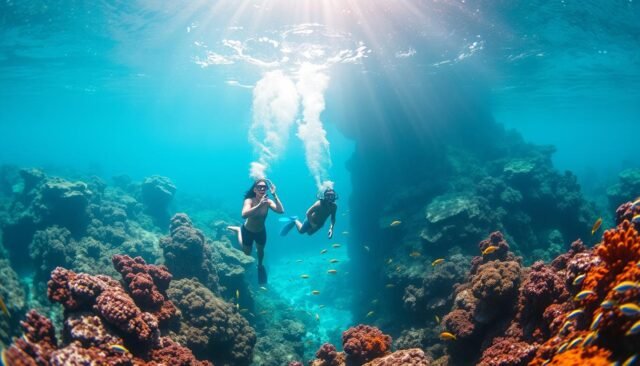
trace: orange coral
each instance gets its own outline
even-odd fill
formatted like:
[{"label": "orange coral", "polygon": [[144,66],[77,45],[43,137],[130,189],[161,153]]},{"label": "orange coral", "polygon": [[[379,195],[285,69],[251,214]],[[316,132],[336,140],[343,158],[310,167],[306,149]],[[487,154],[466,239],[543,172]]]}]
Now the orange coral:
[{"label": "orange coral", "polygon": [[585,365],[594,366],[607,366],[611,365],[611,361],[609,359],[612,353],[607,350],[594,346],[586,348],[574,348],[559,354],[553,357],[547,366],[581,366]]},{"label": "orange coral", "polygon": [[[628,220],[624,220],[620,225],[604,233],[602,242],[597,245],[592,252],[599,258],[599,263],[590,268],[582,284],[582,291],[589,290],[595,292],[595,296],[589,296],[573,304],[573,308],[579,308],[583,311],[567,322],[568,312],[558,319],[565,325],[554,331],[555,335],[539,348],[536,357],[529,365],[539,366],[550,360],[546,365],[611,365],[612,354],[616,360],[628,356],[640,347],[640,337],[631,338],[625,334],[633,322],[633,318],[623,315],[618,307],[621,303],[636,302],[640,294],[640,290],[634,289],[623,291],[615,291],[614,287],[624,281],[640,282],[640,268],[636,265],[640,260],[640,235]],[[590,331],[595,331],[598,336],[593,345],[585,348],[578,345],[571,349],[558,354],[562,345],[578,337],[585,337]],[[606,306],[602,305],[604,300],[609,300]],[[598,348],[607,345],[606,349]]]}]

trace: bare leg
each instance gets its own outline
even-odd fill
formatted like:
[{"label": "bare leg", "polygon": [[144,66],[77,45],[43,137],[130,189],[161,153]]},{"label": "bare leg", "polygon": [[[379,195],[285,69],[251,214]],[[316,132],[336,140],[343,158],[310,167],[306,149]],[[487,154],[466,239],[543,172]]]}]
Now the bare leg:
[{"label": "bare leg", "polygon": [[228,226],[227,229],[231,231],[233,231],[237,233],[237,237],[239,245],[244,249],[244,247],[242,239],[241,228],[238,226]]},{"label": "bare leg", "polygon": [[302,228],[303,224],[298,220],[297,219],[294,221],[297,229],[299,233],[303,233]]}]

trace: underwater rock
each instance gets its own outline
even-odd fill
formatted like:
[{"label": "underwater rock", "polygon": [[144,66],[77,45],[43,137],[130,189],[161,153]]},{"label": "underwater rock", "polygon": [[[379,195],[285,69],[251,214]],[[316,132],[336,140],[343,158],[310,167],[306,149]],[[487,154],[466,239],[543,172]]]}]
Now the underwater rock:
[{"label": "underwater rock", "polygon": [[316,353],[316,359],[310,364],[313,366],[341,366],[345,364],[345,354],[342,352],[338,352],[335,346],[329,343],[325,343],[320,347]]},{"label": "underwater rock", "polygon": [[627,201],[629,198],[634,199],[640,197],[640,168],[635,168],[633,169],[627,169],[621,172],[618,177],[618,182],[607,189],[607,195],[609,202],[609,206],[611,210],[614,210]]},{"label": "underwater rock", "polygon": [[22,189],[18,186],[21,182],[19,168],[14,165],[4,164],[0,166],[0,196],[4,196],[9,197],[13,194]]},{"label": "underwater rock", "polygon": [[525,365],[533,359],[537,347],[522,341],[517,342],[510,338],[496,338],[491,346],[484,351],[480,361],[476,364],[479,366],[494,366],[498,365],[505,366],[514,366]]},{"label": "underwater rock", "polygon": [[[53,271],[49,283],[48,296],[52,301],[61,303],[65,307],[64,335],[62,343],[57,344],[54,328],[50,320],[34,311],[29,312],[25,321],[21,323],[26,336],[15,340],[4,354],[8,365],[69,365],[74,364],[129,365],[156,365],[160,364],[206,366],[212,364],[207,361],[197,361],[189,349],[179,345],[168,338],[160,336],[161,324],[155,316],[148,312],[158,305],[154,303],[149,307],[149,300],[138,291],[147,291],[146,296],[161,295],[163,303],[171,303],[162,292],[168,287],[171,276],[161,267],[146,264],[141,258],[132,259],[126,256],[114,257],[114,264],[125,276],[126,289],[117,281],[107,276],[78,273],[59,267]],[[151,277],[153,284],[137,282],[141,275]],[[135,298],[141,303],[136,304]]]},{"label": "underwater rock", "polygon": [[75,242],[71,237],[71,232],[65,228],[53,226],[44,230],[40,230],[35,233],[29,248],[30,255],[36,265],[36,275],[38,279],[46,281],[52,270],[59,266],[64,267],[68,266],[75,256]]},{"label": "underwater rock", "polygon": [[197,356],[211,360],[218,366],[241,366],[251,364],[256,337],[254,330],[244,318],[240,315],[235,306],[217,297],[209,290],[200,283],[191,279],[174,280],[167,292],[170,299],[176,304],[182,315],[177,329],[171,332],[172,337],[193,350]]},{"label": "underwater rock", "polygon": [[158,226],[163,226],[162,224],[167,222],[169,218],[168,208],[176,192],[176,188],[169,178],[156,175],[155,175],[145,178],[141,186],[141,196],[142,202],[145,206],[149,215],[155,219]]}]

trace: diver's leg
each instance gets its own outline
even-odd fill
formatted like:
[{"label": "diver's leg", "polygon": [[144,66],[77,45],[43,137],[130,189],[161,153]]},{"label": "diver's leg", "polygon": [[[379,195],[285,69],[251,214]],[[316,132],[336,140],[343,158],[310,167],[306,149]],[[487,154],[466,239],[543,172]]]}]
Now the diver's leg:
[{"label": "diver's leg", "polygon": [[294,222],[295,222],[295,225],[299,233],[303,233],[304,232],[303,229],[303,223],[296,219]]},{"label": "diver's leg", "polygon": [[257,250],[258,266],[262,266],[263,265],[264,253],[264,245],[261,245],[257,244],[256,247]]},{"label": "diver's leg", "polygon": [[253,234],[246,229],[243,224],[241,228],[241,236],[242,242],[241,240],[242,249],[245,255],[251,255],[251,254],[254,238]]},{"label": "diver's leg", "polygon": [[236,232],[237,235],[237,239],[240,246],[243,247],[243,245],[241,229],[239,226],[228,226],[227,229],[231,231]]}]

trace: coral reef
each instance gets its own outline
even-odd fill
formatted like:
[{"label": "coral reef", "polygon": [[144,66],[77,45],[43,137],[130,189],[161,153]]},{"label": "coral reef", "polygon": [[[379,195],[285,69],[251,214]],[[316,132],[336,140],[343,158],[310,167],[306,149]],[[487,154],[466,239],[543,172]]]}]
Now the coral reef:
[{"label": "coral reef", "polygon": [[0,344],[9,344],[12,336],[18,335],[18,328],[19,324],[18,320],[24,315],[26,308],[26,299],[25,292],[20,283],[18,276],[9,265],[9,261],[5,259],[0,259],[0,278],[3,278],[0,282],[0,296],[7,307],[9,316],[0,312]]},{"label": "coral reef", "polygon": [[611,210],[614,210],[627,201],[629,198],[634,199],[640,196],[640,171],[639,167],[634,169],[627,169],[621,172],[618,177],[618,182],[607,189],[607,197],[609,201],[609,206]]},{"label": "coral reef", "polygon": [[256,336],[253,329],[232,304],[226,303],[197,281],[189,279],[174,280],[167,292],[169,297],[176,305],[181,313],[181,321],[172,333],[172,337],[188,347],[199,357],[212,360],[216,365],[242,366],[250,364],[253,356],[253,348],[256,342]]},{"label": "coral reef", "polygon": [[[50,320],[34,311],[29,312],[25,321],[21,323],[26,336],[16,339],[3,355],[9,365],[64,365],[71,364],[156,365],[163,364],[203,366],[212,364],[207,361],[197,361],[190,350],[161,335],[162,322],[149,311],[155,311],[162,319],[163,313],[154,310],[174,308],[163,292],[169,285],[172,276],[164,268],[146,264],[142,258],[133,259],[127,256],[114,256],[113,261],[115,268],[122,273],[125,286],[107,276],[78,273],[59,267],[53,271],[49,282],[48,296],[52,301],[61,303],[65,309],[65,324],[62,344],[57,343],[53,325]],[[175,315],[174,311],[166,314],[167,320]]]},{"label": "coral reef", "polygon": [[423,350],[416,348],[411,349],[401,350],[392,353],[386,356],[375,359],[370,362],[364,364],[363,366],[395,366],[399,365],[408,366],[427,366],[431,364],[431,359],[425,354]]},{"label": "coral reef", "polygon": [[[194,227],[190,217],[183,213],[178,213],[171,218],[170,235],[161,239],[160,244],[163,251],[166,264],[176,278],[197,278],[208,288],[218,295],[233,296],[236,289],[249,295],[246,282],[244,281],[245,267],[254,261],[252,257],[245,255],[240,251],[231,247],[230,242],[208,240],[200,230]],[[240,305],[251,310],[253,309],[253,300],[249,297],[243,297]]]},{"label": "coral reef", "polygon": [[391,347],[391,337],[383,333],[377,328],[362,324],[355,327],[350,328],[342,334],[344,352],[347,356],[347,361],[357,364],[361,364],[370,361],[387,353]]}]

